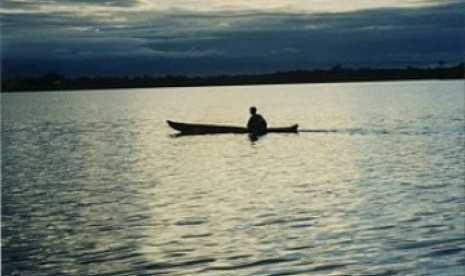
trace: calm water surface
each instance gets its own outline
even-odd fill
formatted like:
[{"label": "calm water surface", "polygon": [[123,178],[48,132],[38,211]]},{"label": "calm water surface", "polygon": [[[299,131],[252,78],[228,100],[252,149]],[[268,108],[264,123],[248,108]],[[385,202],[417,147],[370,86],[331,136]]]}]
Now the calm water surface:
[{"label": "calm water surface", "polygon": [[[405,82],[158,89],[2,94],[2,275],[378,275],[462,275],[465,264],[465,129],[464,81],[429,81],[425,82]],[[173,138],[165,120],[245,125],[249,105],[256,105],[272,127],[300,123],[300,134],[271,134],[252,144],[245,135],[211,135]]]}]

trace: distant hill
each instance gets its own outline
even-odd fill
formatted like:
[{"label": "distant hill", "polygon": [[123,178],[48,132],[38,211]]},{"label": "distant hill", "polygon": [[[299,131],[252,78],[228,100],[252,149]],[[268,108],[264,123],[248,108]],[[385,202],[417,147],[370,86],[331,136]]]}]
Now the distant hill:
[{"label": "distant hill", "polygon": [[425,68],[409,67],[401,69],[389,68],[382,69],[360,68],[346,68],[340,65],[336,65],[332,68],[327,70],[301,70],[281,72],[266,74],[220,75],[201,77],[191,77],[179,75],[169,75],[160,77],[148,76],[124,77],[89,77],[69,78],[55,72],[51,72],[37,77],[17,78],[7,78],[2,81],[1,87],[3,92],[36,91],[74,90],[95,89],[126,88],[171,87],[210,86],[244,85],[275,84],[310,83],[350,82],[405,80],[446,79],[465,79],[465,69],[464,62],[454,66],[446,66],[439,64],[433,68]]}]

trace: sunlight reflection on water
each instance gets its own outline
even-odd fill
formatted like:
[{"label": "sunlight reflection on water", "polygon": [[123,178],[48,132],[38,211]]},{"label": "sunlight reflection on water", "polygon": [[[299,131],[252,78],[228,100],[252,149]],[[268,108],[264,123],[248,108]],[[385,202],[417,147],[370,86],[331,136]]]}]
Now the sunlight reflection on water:
[{"label": "sunlight reflection on water", "polygon": [[[145,275],[164,273],[171,275],[320,275],[324,274],[365,275],[459,275],[465,263],[463,178],[464,172],[464,111],[463,82],[401,82],[397,83],[305,85],[140,90],[63,93],[2,94],[2,190],[3,272],[7,275],[105,274],[118,275]],[[173,138],[168,135],[173,132],[164,124],[166,119],[243,125],[246,120],[248,105],[256,104],[272,125],[300,124],[308,132],[268,135],[252,145],[245,135],[196,136]],[[316,129],[331,131],[310,132]]]}]

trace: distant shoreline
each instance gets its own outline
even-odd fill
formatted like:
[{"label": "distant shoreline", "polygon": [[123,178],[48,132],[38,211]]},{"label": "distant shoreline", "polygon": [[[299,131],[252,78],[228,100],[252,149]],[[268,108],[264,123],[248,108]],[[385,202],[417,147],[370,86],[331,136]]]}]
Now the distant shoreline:
[{"label": "distant shoreline", "polygon": [[156,76],[116,77],[80,77],[74,78],[66,77],[56,72],[52,72],[36,77],[4,78],[1,84],[1,92],[23,92],[46,91],[77,90],[132,88],[190,87],[217,86],[250,85],[292,84],[317,83],[360,82],[415,80],[452,79],[465,79],[465,66],[463,62],[454,66],[445,66],[439,65],[433,68],[427,68],[409,67],[402,69],[387,68],[383,69],[361,68],[347,68],[337,65],[330,69],[324,70],[319,69],[287,71],[265,74],[219,75],[199,77],[194,77],[179,75]]}]

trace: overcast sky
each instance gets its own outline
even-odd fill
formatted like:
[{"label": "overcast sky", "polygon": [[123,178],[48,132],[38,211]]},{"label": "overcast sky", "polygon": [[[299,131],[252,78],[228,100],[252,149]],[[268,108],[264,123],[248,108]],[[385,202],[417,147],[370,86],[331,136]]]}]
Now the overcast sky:
[{"label": "overcast sky", "polygon": [[7,76],[37,74],[52,71],[70,75],[94,75],[189,74],[258,73],[300,69],[326,68],[339,64],[346,66],[393,67],[434,65],[441,61],[453,64],[463,61],[465,54],[465,2],[452,0],[266,0],[101,0],[2,0],[1,9],[2,73]]}]

